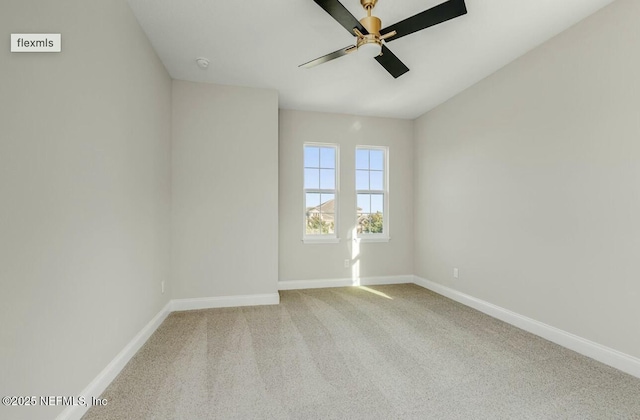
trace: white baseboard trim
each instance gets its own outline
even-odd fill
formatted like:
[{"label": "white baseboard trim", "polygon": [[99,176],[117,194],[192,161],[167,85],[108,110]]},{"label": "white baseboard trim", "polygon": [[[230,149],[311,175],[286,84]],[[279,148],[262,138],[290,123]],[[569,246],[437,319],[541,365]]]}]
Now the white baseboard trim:
[{"label": "white baseboard trim", "polygon": [[360,286],[383,285],[397,284],[414,283],[414,275],[400,275],[398,276],[364,277],[360,278],[319,279],[311,280],[287,280],[278,282],[278,290],[290,290],[311,289],[322,288],[341,287]]},{"label": "white baseboard trim", "polygon": [[172,301],[172,311],[180,311],[206,309],[216,308],[235,307],[247,306],[270,305],[280,304],[280,295],[277,293],[266,294],[244,295],[186,299],[176,299]]},{"label": "white baseboard trim", "polygon": [[[315,280],[278,281],[278,290],[285,290],[393,284],[413,283],[527,331],[634,376],[640,378],[640,359],[634,357],[567,332],[458,291],[434,282],[412,275],[395,276]],[[280,298],[278,293],[266,294],[172,300],[146,325],[79,395],[84,397],[88,400],[101,394],[171,312],[178,311],[214,308],[279,304]],[[60,420],[79,420],[90,407],[69,406],[55,419]]]},{"label": "white baseboard trim", "polygon": [[[168,316],[171,311],[172,302],[170,300],[160,311],[124,348],[98,375],[79,395],[85,397],[85,401],[89,402],[92,397],[99,397],[107,387],[137,352]],[[90,406],[85,407],[79,406],[68,406],[61,414],[56,417],[57,420],[78,420],[87,412]]]},{"label": "white baseboard trim", "polygon": [[425,288],[498,319],[572,350],[634,376],[640,378],[640,359],[570,333],[519,314],[482,300],[434,282],[414,276],[414,283]]}]

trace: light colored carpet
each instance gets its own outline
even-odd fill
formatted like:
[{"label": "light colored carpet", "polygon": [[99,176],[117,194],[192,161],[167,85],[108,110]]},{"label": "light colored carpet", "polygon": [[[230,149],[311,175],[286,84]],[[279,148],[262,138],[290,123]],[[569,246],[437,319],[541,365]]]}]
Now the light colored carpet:
[{"label": "light colored carpet", "polygon": [[179,312],[171,314],[103,394],[109,405],[90,409],[83,419],[537,419],[640,419],[640,380],[492,318],[415,285],[394,285],[365,288],[340,288],[281,292],[281,305]]}]

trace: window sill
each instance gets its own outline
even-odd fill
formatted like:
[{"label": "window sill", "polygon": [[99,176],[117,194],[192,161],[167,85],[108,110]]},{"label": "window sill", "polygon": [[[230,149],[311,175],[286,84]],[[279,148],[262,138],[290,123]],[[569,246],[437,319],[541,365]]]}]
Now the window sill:
[{"label": "window sill", "polygon": [[305,244],[333,244],[338,243],[340,242],[340,238],[303,238],[302,241]]},{"label": "window sill", "polygon": [[356,241],[360,243],[385,243],[389,242],[391,238],[389,237],[359,237],[354,239],[354,241]]}]

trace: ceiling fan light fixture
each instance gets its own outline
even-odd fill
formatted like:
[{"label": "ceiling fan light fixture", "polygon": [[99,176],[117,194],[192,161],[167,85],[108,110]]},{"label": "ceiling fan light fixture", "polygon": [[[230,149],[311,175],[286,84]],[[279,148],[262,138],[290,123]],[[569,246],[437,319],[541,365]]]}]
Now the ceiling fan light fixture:
[{"label": "ceiling fan light fixture", "polygon": [[365,38],[359,39],[357,44],[358,54],[362,56],[371,57],[375,57],[380,55],[382,51],[382,44],[379,40],[374,37],[365,36]]}]

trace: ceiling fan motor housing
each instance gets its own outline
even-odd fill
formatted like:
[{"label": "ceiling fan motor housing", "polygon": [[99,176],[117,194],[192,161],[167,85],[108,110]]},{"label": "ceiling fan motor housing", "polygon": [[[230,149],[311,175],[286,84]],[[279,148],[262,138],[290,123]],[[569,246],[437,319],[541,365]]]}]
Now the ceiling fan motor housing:
[{"label": "ceiling fan motor housing", "polygon": [[374,16],[366,16],[360,20],[360,22],[367,30],[370,34],[374,34],[379,35],[379,34],[381,27],[381,21],[378,17]]}]

